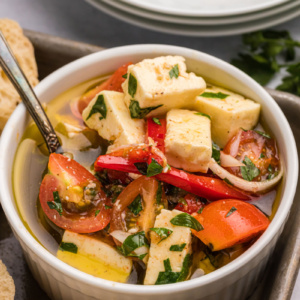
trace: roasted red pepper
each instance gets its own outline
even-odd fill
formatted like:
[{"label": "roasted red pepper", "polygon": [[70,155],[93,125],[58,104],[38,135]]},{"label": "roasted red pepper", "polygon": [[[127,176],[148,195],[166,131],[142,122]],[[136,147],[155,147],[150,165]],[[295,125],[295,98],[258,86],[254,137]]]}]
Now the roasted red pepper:
[{"label": "roasted red pepper", "polygon": [[148,143],[148,137],[152,138],[157,145],[157,149],[158,147],[164,154],[165,150],[165,141],[164,143],[166,132],[166,119],[150,118],[148,118],[147,121],[147,128],[146,143]]}]

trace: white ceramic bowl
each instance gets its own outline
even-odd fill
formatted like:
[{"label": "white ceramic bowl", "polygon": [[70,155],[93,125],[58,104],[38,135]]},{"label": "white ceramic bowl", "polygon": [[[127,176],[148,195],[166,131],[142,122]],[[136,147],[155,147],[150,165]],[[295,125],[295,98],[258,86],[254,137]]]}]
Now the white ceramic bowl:
[{"label": "white ceramic bowl", "polygon": [[110,73],[128,61],[137,62],[143,59],[164,55],[181,55],[186,58],[188,70],[204,76],[209,82],[225,86],[259,102],[262,106],[262,117],[270,126],[277,140],[285,167],[285,172],[281,194],[281,202],[275,217],[266,231],[249,250],[229,264],[209,274],[199,278],[174,284],[155,286],[146,286],[117,283],[94,277],[77,270],[59,260],[38,243],[24,226],[17,211],[12,188],[12,167],[17,146],[29,119],[24,106],[20,104],[8,122],[1,137],[0,168],[0,187],[2,206],[16,237],[20,242],[29,266],[38,282],[52,299],[121,299],[127,300],[154,299],[158,300],[179,299],[214,299],[223,300],[244,299],[251,292],[258,282],[286,221],[294,197],[298,173],[298,158],[294,139],[289,124],[278,106],[262,87],[238,69],[218,59],[195,50],[167,45],[133,45],[102,51],[88,56],[71,63],[55,72],[42,81],[35,89],[36,93],[42,102],[48,102],[58,95],[79,83],[102,74]]}]

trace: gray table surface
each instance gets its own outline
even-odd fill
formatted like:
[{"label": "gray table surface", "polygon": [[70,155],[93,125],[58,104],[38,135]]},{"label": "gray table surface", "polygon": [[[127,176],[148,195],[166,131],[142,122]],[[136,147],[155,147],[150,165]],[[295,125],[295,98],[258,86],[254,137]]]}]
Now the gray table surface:
[{"label": "gray table surface", "polygon": [[[0,18],[10,18],[18,21],[23,28],[29,29],[66,38],[97,45],[108,48],[118,46],[134,44],[153,43],[159,43],[183,46],[199,50],[210,54],[227,61],[234,57],[241,47],[241,35],[225,37],[206,38],[194,37],[188,37],[166,34],[139,28],[109,16],[97,10],[82,0],[0,0]],[[300,40],[300,17],[293,20],[275,27],[275,29],[288,29],[295,39]],[[300,276],[299,274],[291,300],[295,300],[300,299]],[[268,87],[274,87],[280,79],[276,78]]]}]

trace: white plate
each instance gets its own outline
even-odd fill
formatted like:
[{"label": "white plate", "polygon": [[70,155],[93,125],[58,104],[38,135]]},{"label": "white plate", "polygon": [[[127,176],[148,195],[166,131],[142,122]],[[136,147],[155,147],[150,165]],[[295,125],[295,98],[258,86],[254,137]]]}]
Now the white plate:
[{"label": "white plate", "polygon": [[150,0],[122,0],[122,1],[136,6],[142,8],[159,13],[163,13],[171,15],[188,16],[221,16],[242,14],[269,8],[287,1],[288,0]]},{"label": "white plate", "polygon": [[275,15],[296,7],[300,5],[300,0],[291,1],[285,2],[272,8],[266,9],[258,12],[254,12],[247,14],[234,16],[218,17],[189,17],[170,15],[154,12],[128,4],[126,2],[111,0],[101,0],[108,5],[116,8],[123,11],[137,16],[168,23],[180,24],[189,25],[216,25],[227,24],[242,23],[251,21]]},{"label": "white plate", "polygon": [[198,37],[201,36],[205,36],[209,37],[231,35],[244,33],[263,29],[269,27],[274,26],[292,19],[300,15],[300,2],[296,7],[270,17],[266,17],[261,19],[243,23],[219,25],[218,24],[209,26],[201,25],[188,25],[167,23],[159,21],[154,21],[150,19],[131,14],[111,6],[105,3],[101,0],[86,0],[86,1],[102,11],[112,16],[124,21],[144,28],[161,32],[179,35],[192,36]]}]

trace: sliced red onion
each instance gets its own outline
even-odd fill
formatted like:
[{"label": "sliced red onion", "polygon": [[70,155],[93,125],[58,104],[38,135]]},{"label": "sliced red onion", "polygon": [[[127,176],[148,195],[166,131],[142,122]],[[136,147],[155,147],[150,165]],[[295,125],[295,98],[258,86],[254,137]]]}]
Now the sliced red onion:
[{"label": "sliced red onion", "polygon": [[276,194],[277,194],[276,190],[274,190],[270,192],[263,195],[257,199],[252,200],[247,202],[254,205],[258,208],[264,213],[268,216],[270,216],[272,213],[272,209],[274,202],[276,198]]},{"label": "sliced red onion", "polygon": [[191,279],[193,279],[201,277],[201,276],[205,275],[205,273],[203,269],[199,268],[197,268],[190,278]]},{"label": "sliced red onion", "polygon": [[110,235],[114,237],[113,238],[117,240],[121,243],[123,243],[127,237],[131,235],[131,233],[120,230],[116,230],[110,233]]},{"label": "sliced red onion", "polygon": [[244,164],[232,156],[228,154],[225,154],[222,150],[220,153],[220,163],[222,167],[234,167],[245,166]]},{"label": "sliced red onion", "polygon": [[279,182],[283,175],[283,168],[281,165],[278,175],[272,179],[259,182],[253,182],[245,180],[232,174],[216,163],[216,161],[212,158],[210,162],[209,169],[210,167],[211,171],[221,178],[229,180],[234,186],[244,191],[246,191],[254,193],[261,192],[265,192],[271,189],[272,188]]}]

